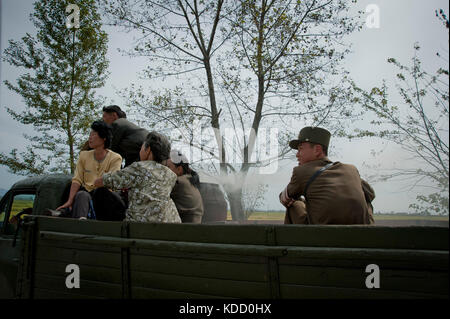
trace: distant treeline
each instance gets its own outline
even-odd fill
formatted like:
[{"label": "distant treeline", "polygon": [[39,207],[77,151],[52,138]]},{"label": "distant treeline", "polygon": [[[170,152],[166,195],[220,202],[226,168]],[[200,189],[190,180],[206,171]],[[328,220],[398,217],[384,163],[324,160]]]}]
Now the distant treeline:
[{"label": "distant treeline", "polygon": [[[393,215],[398,216],[441,216],[441,215],[432,214],[428,214],[424,213],[425,214],[419,214],[415,212],[413,213],[403,212],[399,212],[391,211],[389,212],[375,212],[374,215],[381,216]],[[277,214],[283,214],[286,212],[282,210],[259,210],[252,213],[258,213]],[[446,216],[447,215],[442,215],[442,216]]]},{"label": "distant treeline", "polygon": [[[406,212],[399,212],[392,211],[388,212],[376,212],[373,214],[378,215],[394,215],[392,214],[399,215],[419,215],[416,213],[414,214]],[[254,212],[269,213],[285,213],[285,211],[283,210],[272,210],[268,209],[270,210],[258,210]]]},{"label": "distant treeline", "polygon": [[[14,199],[16,201],[34,201],[35,195],[17,195],[19,196],[15,196]],[[1,193],[0,196],[0,200],[1,200],[3,196]]]}]

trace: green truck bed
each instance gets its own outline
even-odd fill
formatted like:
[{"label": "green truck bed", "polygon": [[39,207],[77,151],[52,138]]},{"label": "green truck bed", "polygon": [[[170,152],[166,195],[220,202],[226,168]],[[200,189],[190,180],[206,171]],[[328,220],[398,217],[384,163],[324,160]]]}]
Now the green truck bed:
[{"label": "green truck bed", "polygon": [[[38,216],[28,216],[25,223],[17,280],[17,298],[247,298],[266,299],[333,298],[449,298],[448,268],[449,252],[448,243],[449,229],[440,227],[315,226],[289,225],[242,225],[168,224],[75,220]],[[67,271],[67,265],[77,265],[79,273]],[[376,265],[379,271],[366,271],[367,265]],[[70,284],[76,276],[79,280],[79,289]],[[379,288],[372,286],[379,281]]]}]

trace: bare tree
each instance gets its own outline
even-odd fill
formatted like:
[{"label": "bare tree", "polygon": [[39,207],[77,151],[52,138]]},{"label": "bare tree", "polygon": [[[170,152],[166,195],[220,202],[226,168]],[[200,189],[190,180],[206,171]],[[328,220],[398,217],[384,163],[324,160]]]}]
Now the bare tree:
[{"label": "bare tree", "polygon": [[242,190],[243,206],[245,219],[248,219],[259,207],[260,209],[264,199],[264,196],[267,190],[267,184],[260,183],[254,184],[247,184],[243,186]]},{"label": "bare tree", "polygon": [[[134,107],[161,126],[185,129],[186,133],[180,136],[185,142],[206,151],[209,158],[218,160],[218,171],[228,196],[233,220],[243,220],[242,187],[251,168],[260,165],[266,165],[288,153],[287,140],[297,134],[301,123],[313,125],[327,125],[342,128],[342,121],[355,115],[344,88],[347,79],[339,64],[349,50],[342,42],[343,37],[360,27],[356,19],[348,16],[349,4],[343,0],[317,0],[295,1],[283,0],[199,1],[195,0],[151,1],[135,1],[115,0],[106,4],[105,9],[116,25],[122,26],[127,30],[139,30],[143,34],[130,54],[149,57],[151,64],[142,74],[144,78],[155,79],[164,78],[181,79],[177,87],[161,91],[153,90],[150,95],[141,87],[134,86],[122,92]],[[286,132],[280,132],[277,143],[284,146],[271,160],[258,161],[253,159],[262,125],[268,128],[276,126],[286,128]],[[211,139],[195,141],[195,132],[200,128],[210,128],[211,135],[215,142],[215,147],[211,145]],[[227,128],[243,134],[233,143],[227,136]],[[240,163],[229,161],[236,156],[240,157]],[[294,125],[296,132],[288,131]]]},{"label": "bare tree", "polygon": [[398,69],[397,78],[399,82],[396,86],[398,92],[404,101],[401,105],[394,105],[390,103],[389,90],[385,83],[380,87],[374,87],[369,93],[356,87],[356,91],[360,93],[355,100],[377,116],[377,120],[373,121],[375,128],[367,130],[359,130],[356,136],[376,136],[401,146],[410,156],[415,168],[395,168],[392,172],[380,175],[380,180],[384,181],[397,178],[409,179],[412,188],[418,186],[432,188],[432,193],[417,196],[417,203],[410,204],[411,208],[422,214],[438,213],[448,215],[449,209],[449,199],[448,195],[449,185],[449,75],[448,69],[440,68],[434,74],[430,74],[423,70],[418,54],[420,47],[416,44],[411,67],[404,66],[393,58],[387,60]]}]

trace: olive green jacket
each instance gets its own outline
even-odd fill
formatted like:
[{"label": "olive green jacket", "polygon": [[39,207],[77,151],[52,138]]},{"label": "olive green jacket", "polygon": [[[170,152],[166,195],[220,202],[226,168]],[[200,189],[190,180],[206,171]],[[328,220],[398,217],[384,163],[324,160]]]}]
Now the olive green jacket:
[{"label": "olive green jacket", "polygon": [[187,174],[186,175],[178,176],[177,181],[170,195],[174,202],[177,208],[179,214],[181,218],[182,222],[196,223],[200,223],[204,212],[204,209],[201,195],[199,191],[189,180],[192,176]]},{"label": "olive green jacket", "polygon": [[[337,162],[326,170],[311,183],[307,191],[306,198],[306,208],[309,218],[310,224],[369,224],[373,223],[372,208],[370,202],[375,197],[375,193],[368,183],[362,180],[356,167],[352,165]],[[294,167],[291,180],[287,187],[287,193],[290,198],[299,199],[304,192],[305,187],[310,177],[318,170],[322,167],[331,162],[326,156],[325,158]]]}]

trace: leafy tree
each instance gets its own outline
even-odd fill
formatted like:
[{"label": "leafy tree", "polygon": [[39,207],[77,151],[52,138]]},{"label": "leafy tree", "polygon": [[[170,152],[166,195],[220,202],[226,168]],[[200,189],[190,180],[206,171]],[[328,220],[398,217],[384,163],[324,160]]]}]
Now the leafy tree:
[{"label": "leafy tree", "polygon": [[[346,92],[343,88],[346,76],[339,68],[339,63],[348,51],[340,42],[344,36],[358,28],[359,24],[348,15],[349,3],[344,1],[309,0],[305,1],[273,0],[210,1],[184,0],[162,1],[134,1],[117,0],[105,2],[105,8],[115,25],[121,26],[128,30],[139,30],[143,35],[129,54],[149,57],[151,64],[142,74],[143,78],[156,80],[170,78],[179,81],[175,88],[168,88],[162,91],[154,90],[149,94],[144,88],[132,86],[123,92],[130,105],[142,112],[157,125],[187,132],[179,135],[184,142],[207,152],[206,160],[215,160],[219,162],[217,170],[229,200],[233,220],[245,219],[242,201],[243,186],[247,175],[252,168],[269,164],[252,160],[256,147],[257,136],[261,136],[261,127],[295,127],[295,132],[284,132],[279,135],[279,145],[287,145],[287,140],[298,134],[299,123],[310,124],[333,124],[338,128],[342,121],[354,115],[354,109],[347,103]],[[226,135],[227,127],[244,133],[240,141],[234,144]],[[211,128],[210,138],[195,138],[199,127]],[[273,161],[288,154],[288,148],[282,148]],[[237,155],[241,163],[233,163],[229,160]],[[334,84],[329,76],[335,76],[339,79]]]},{"label": "leafy tree", "polygon": [[[435,213],[449,215],[449,142],[448,138],[449,130],[449,82],[448,59],[445,68],[440,68],[432,75],[423,69],[422,64],[418,56],[420,48],[417,43],[414,47],[415,53],[410,67],[404,65],[393,58],[388,59],[388,62],[394,65],[398,71],[397,75],[398,83],[395,87],[403,100],[401,105],[391,104],[388,87],[384,81],[381,87],[375,87],[369,92],[354,86],[359,95],[355,100],[378,117],[372,123],[380,129],[368,130],[359,130],[357,136],[376,136],[399,145],[411,155],[411,160],[414,164],[414,168],[396,168],[393,173],[381,174],[381,180],[387,180],[400,177],[405,178],[410,178],[412,187],[421,186],[431,188],[432,193],[417,195],[417,202],[410,205],[412,209],[421,214],[428,214]],[[442,10],[440,12],[445,21],[445,15]],[[448,21],[444,24],[448,28]]]},{"label": "leafy tree", "polygon": [[449,19],[447,17],[445,13],[441,8],[438,13],[437,9],[435,12],[435,13],[439,20],[441,20],[446,28],[449,29],[450,25]]},{"label": "leafy tree", "polygon": [[[99,100],[95,98],[95,89],[103,86],[107,75],[108,62],[106,58],[107,46],[107,35],[101,28],[101,21],[95,0],[42,0],[34,2],[34,12],[29,16],[37,30],[36,37],[28,33],[19,41],[10,40],[9,45],[4,52],[3,59],[11,65],[29,71],[20,76],[14,84],[9,81],[4,82],[7,88],[23,97],[26,107],[25,111],[19,112],[16,107],[6,107],[9,114],[16,120],[25,125],[32,125],[38,134],[34,136],[24,135],[31,143],[26,152],[19,153],[15,147],[9,154],[0,154],[0,164],[7,166],[11,172],[23,175],[36,175],[47,171],[74,172],[77,152],[86,138],[91,123],[99,114],[98,108]],[[66,7],[70,4],[76,4],[79,9],[79,28],[75,28],[76,18],[70,20],[69,14],[75,14],[74,10],[66,12]],[[72,24],[72,28],[67,27],[68,18]]]},{"label": "leafy tree", "polygon": [[[342,126],[342,122],[355,115],[354,110],[348,102],[348,91],[344,89],[346,78],[345,72],[340,69],[340,62],[348,52],[348,48],[341,44],[342,38],[360,27],[357,20],[348,16],[349,3],[342,1],[241,1],[241,6],[226,17],[234,33],[230,47],[224,56],[219,59],[217,67],[224,98],[224,103],[227,107],[228,122],[245,132],[250,131],[248,138],[242,142],[242,164],[239,168],[239,175],[244,177],[255,164],[251,160],[261,127],[281,127],[286,131],[279,134],[278,145],[282,145],[276,160],[283,158],[288,154],[292,154],[287,141],[298,134],[299,123],[314,125],[325,125],[330,129]],[[239,190],[235,193],[230,192],[238,205],[241,199]],[[333,75],[339,79],[339,83],[333,83]],[[230,57],[235,57],[230,64]],[[293,132],[287,128],[294,128]]]}]

